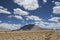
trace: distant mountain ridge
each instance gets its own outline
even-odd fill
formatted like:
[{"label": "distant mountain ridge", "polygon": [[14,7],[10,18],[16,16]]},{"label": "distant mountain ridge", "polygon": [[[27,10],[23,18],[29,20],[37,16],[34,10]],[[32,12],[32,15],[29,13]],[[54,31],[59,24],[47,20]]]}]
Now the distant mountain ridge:
[{"label": "distant mountain ridge", "polygon": [[46,28],[39,27],[38,25],[32,24],[27,24],[29,25],[24,25],[24,26],[20,28],[15,30],[11,30],[6,28],[1,28],[0,26],[0,31],[17,31],[26,30],[30,30],[28,31],[33,30],[46,30]]},{"label": "distant mountain ridge", "polygon": [[37,25],[31,24],[27,24],[29,25],[26,25],[20,28],[20,30],[45,30],[45,28],[42,28]]}]

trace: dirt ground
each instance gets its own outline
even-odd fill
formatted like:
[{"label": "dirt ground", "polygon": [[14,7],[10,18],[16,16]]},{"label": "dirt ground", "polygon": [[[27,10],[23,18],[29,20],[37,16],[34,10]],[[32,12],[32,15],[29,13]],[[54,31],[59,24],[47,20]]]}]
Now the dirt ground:
[{"label": "dirt ground", "polygon": [[40,30],[38,31],[7,31],[9,32],[5,31],[0,31],[0,40],[60,40],[60,35],[57,35],[56,31],[52,30]]}]

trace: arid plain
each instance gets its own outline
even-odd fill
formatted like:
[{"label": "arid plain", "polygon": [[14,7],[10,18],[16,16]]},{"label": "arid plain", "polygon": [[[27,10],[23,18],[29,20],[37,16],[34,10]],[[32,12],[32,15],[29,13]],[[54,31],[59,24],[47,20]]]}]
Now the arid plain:
[{"label": "arid plain", "polygon": [[0,31],[0,40],[60,40],[60,33],[57,32],[59,31],[53,30],[38,30],[34,31],[33,30],[29,31]]}]

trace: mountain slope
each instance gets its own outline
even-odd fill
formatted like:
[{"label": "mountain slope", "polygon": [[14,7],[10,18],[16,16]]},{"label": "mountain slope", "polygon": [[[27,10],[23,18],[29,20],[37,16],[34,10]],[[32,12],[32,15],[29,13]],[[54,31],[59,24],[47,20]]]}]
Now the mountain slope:
[{"label": "mountain slope", "polygon": [[19,30],[42,30],[46,28],[42,28],[38,26],[33,24],[28,24],[30,25],[26,25],[20,28],[22,29]]}]

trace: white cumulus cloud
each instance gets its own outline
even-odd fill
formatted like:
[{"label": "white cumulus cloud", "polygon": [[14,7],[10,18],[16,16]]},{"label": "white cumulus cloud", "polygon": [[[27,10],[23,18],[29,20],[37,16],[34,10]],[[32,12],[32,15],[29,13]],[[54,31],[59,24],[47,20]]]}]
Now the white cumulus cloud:
[{"label": "white cumulus cloud", "polygon": [[60,2],[55,2],[55,5],[58,5],[56,6],[60,5]]},{"label": "white cumulus cloud", "polygon": [[60,14],[60,6],[54,6],[53,9],[53,13],[56,14]]},{"label": "white cumulus cloud", "polygon": [[19,15],[11,15],[7,17],[9,18],[13,18],[13,17],[19,20],[23,20],[23,17]]},{"label": "white cumulus cloud", "polygon": [[60,17],[52,17],[51,19],[47,19],[50,21],[59,22],[60,18]]},{"label": "white cumulus cloud", "polygon": [[2,6],[0,6],[0,13],[3,13],[10,14],[10,13],[7,8],[5,8]]},{"label": "white cumulus cloud", "polygon": [[40,20],[41,20],[38,16],[30,15],[32,16],[27,16],[27,20],[31,19],[32,20],[37,20],[35,21]]},{"label": "white cumulus cloud", "polygon": [[43,28],[52,29],[60,29],[60,22],[54,23],[55,22],[49,23],[51,22],[45,22],[41,21],[39,22],[35,22],[35,25],[37,25]]},{"label": "white cumulus cloud", "polygon": [[46,1],[48,0],[43,0],[44,3],[48,2]]},{"label": "white cumulus cloud", "polygon": [[20,29],[21,25],[22,24],[16,24],[4,23],[0,23],[0,30],[8,31],[9,30],[13,30]]},{"label": "white cumulus cloud", "polygon": [[14,0],[14,2],[21,6],[23,6],[25,9],[30,10],[37,10],[35,9],[39,8],[38,0]]},{"label": "white cumulus cloud", "polygon": [[15,8],[17,9],[14,9],[14,14],[23,15],[24,16],[25,15],[29,15],[29,12],[24,11],[19,8]]},{"label": "white cumulus cloud", "polygon": [[23,20],[23,17],[21,16],[15,15],[14,17],[17,19]]}]

